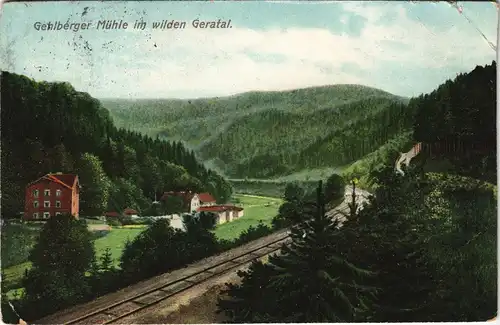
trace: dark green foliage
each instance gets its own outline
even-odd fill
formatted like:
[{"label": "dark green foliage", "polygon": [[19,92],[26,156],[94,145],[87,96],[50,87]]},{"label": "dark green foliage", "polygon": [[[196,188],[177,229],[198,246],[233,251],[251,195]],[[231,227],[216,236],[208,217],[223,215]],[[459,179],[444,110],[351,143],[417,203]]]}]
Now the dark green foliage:
[{"label": "dark green foliage", "polygon": [[[434,229],[434,235],[439,230],[439,236],[432,236],[429,242],[429,252],[431,265],[436,269],[436,275],[440,280],[435,291],[430,298],[430,304],[425,312],[435,315],[436,319],[444,321],[477,321],[490,319],[497,312],[497,273],[497,204],[496,199],[491,190],[479,187],[467,189],[449,187],[445,190],[449,205],[445,207],[444,216],[448,215],[444,222]],[[468,292],[465,297],[461,292]]]},{"label": "dark green foliage", "polygon": [[184,101],[166,100],[104,100],[104,106],[110,109],[116,121],[122,126],[138,131],[163,130],[158,132],[161,136],[188,141],[203,158],[210,159],[214,166],[221,168],[232,177],[247,177],[266,178],[278,175],[283,175],[306,168],[340,166],[354,161],[373,151],[403,130],[411,127],[413,112],[406,109],[405,100],[382,91],[356,85],[336,85],[325,87],[316,87],[280,92],[255,92],[230,97]]},{"label": "dark green foliage", "polygon": [[109,247],[107,247],[104,252],[99,259],[94,261],[91,272],[91,276],[89,280],[92,286],[92,296],[98,296],[109,292],[117,289],[124,283],[120,277],[121,275],[118,269],[114,267],[114,262],[112,256],[111,251]]},{"label": "dark green foliage", "polygon": [[336,174],[332,174],[327,180],[325,186],[324,192],[327,203],[328,203],[332,201],[343,197],[344,196],[345,186],[345,182],[341,175]]},{"label": "dark green foliage", "polygon": [[32,227],[17,223],[6,223],[2,226],[1,233],[2,240],[1,241],[1,262],[2,268],[6,268],[18,264],[25,262],[28,258],[29,252],[33,246],[39,234],[39,230],[38,227]]},{"label": "dark green foliage", "polygon": [[295,182],[289,184],[285,187],[284,196],[284,200],[287,201],[298,201],[302,199],[304,197],[305,193],[304,189],[297,183]]},{"label": "dark green foliage", "polygon": [[107,217],[106,220],[106,222],[109,226],[116,227],[122,226],[122,224],[117,218],[113,217]]},{"label": "dark green foliage", "polygon": [[104,171],[102,167],[102,164],[98,157],[92,154],[84,153],[78,161],[78,166],[76,170],[78,174],[81,187],[82,188],[80,194],[84,198],[80,206],[81,214],[89,216],[101,216],[106,210],[110,193],[111,183]]},{"label": "dark green foliage", "polygon": [[172,269],[183,265],[188,259],[188,252],[185,251],[185,238],[186,234],[180,230],[170,227],[169,220],[163,219],[157,221],[142,232],[131,242],[127,242],[123,251],[121,258],[121,267],[126,278],[133,280],[138,280],[152,276]]},{"label": "dark green foliage", "polygon": [[57,310],[63,307],[75,304],[85,298],[90,292],[90,287],[85,273],[91,269],[91,265],[94,258],[94,249],[90,233],[85,222],[77,220],[67,214],[53,217],[47,221],[42,230],[38,241],[31,252],[29,259],[32,263],[32,267],[23,281],[25,289],[25,296],[23,300],[24,310],[29,313],[26,317]]},{"label": "dark green foliage", "polygon": [[360,320],[368,310],[368,304],[376,289],[363,284],[364,279],[373,275],[371,272],[358,268],[345,259],[342,248],[338,243],[343,233],[337,228],[337,223],[325,216],[321,182],[318,189],[316,204],[317,211],[312,218],[304,218],[304,221],[293,227],[291,236],[293,240],[289,246],[283,246],[281,256],[270,256],[269,265],[254,263],[248,272],[241,272],[242,285],[229,285],[225,293],[226,297],[219,300],[219,310],[231,318],[231,322],[314,322],[353,321]]},{"label": "dark green foliage", "polygon": [[266,196],[273,197],[283,197],[286,186],[291,183],[297,183],[301,185],[304,189],[309,188],[315,188],[317,181],[297,181],[293,182],[287,181],[272,181],[264,179],[257,180],[257,179],[252,180],[246,179],[247,180],[241,179],[242,180],[229,179],[230,182],[236,192],[246,194]]},{"label": "dark green foliage", "polygon": [[273,229],[263,224],[260,220],[257,226],[251,226],[242,232],[241,233],[238,238],[234,241],[234,246],[240,246],[243,244],[260,238],[271,234],[273,231]]},{"label": "dark green foliage", "polygon": [[1,96],[2,144],[2,157],[1,172],[3,193],[2,198],[2,215],[11,217],[23,211],[24,187],[30,182],[50,172],[77,173],[81,174],[82,187],[81,200],[82,213],[99,214],[108,208],[118,212],[127,207],[132,207],[138,210],[146,209],[149,205],[147,201],[154,199],[155,193],[159,195],[165,191],[178,190],[208,191],[220,201],[225,201],[230,197],[232,189],[221,176],[206,168],[198,161],[193,152],[187,149],[179,142],[168,142],[148,137],[136,132],[116,128],[107,110],[101,106],[100,102],[86,93],[77,92],[69,83],[58,83],[36,82],[24,76],[3,72]]},{"label": "dark green foliage", "polygon": [[161,202],[161,208],[164,214],[168,215],[181,213],[183,212],[187,212],[187,209],[184,202],[182,198],[178,196],[168,196],[166,199]]},{"label": "dark green foliage", "polygon": [[316,210],[316,206],[314,196],[306,189],[297,183],[290,183],[286,186],[284,196],[284,201],[278,210],[278,215],[273,218],[272,223],[274,229],[279,229],[290,226],[294,224],[302,222],[313,215]]},{"label": "dark green foliage", "polygon": [[494,229],[496,225],[496,202],[490,190],[485,190],[475,180],[452,177],[437,177],[422,173],[422,169],[417,166],[407,169],[404,177],[396,176],[391,165],[376,171],[373,176],[379,185],[370,205],[360,212],[355,222],[347,222],[344,227],[356,235],[345,245],[349,247],[348,256],[361,266],[378,270],[378,275],[373,284],[381,289],[371,314],[372,320],[377,322],[450,321],[476,321],[491,318],[496,309],[496,237]]},{"label": "dark green foliage", "polygon": [[191,261],[200,259],[212,255],[219,249],[217,240],[213,231],[216,225],[216,215],[211,213],[203,212],[191,215],[185,215],[183,218],[183,223],[186,230],[187,239],[186,243],[187,247],[187,253]]},{"label": "dark green foliage", "polygon": [[488,175],[490,180],[496,181],[496,61],[490,65],[478,66],[472,71],[466,74],[460,74],[453,80],[447,81],[430,94],[422,95],[410,101],[409,106],[416,111],[414,126],[414,139],[433,146],[429,148],[431,155],[450,159],[462,174],[466,173],[478,177]]}]

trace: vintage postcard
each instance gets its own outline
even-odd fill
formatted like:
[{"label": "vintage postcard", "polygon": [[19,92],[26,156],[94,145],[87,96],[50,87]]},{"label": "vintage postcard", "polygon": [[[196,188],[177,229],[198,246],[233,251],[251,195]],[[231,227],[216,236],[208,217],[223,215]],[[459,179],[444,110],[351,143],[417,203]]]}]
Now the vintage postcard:
[{"label": "vintage postcard", "polygon": [[7,1],[2,4],[0,20],[1,120],[1,311],[4,324],[81,324],[462,322],[495,320],[497,312],[497,73],[498,7],[496,2],[348,1],[205,1]]}]

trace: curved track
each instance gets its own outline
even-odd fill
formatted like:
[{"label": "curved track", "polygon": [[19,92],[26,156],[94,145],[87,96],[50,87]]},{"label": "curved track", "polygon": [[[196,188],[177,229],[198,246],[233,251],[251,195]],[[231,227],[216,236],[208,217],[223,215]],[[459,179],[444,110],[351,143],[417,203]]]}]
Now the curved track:
[{"label": "curved track", "polygon": [[[194,273],[175,280],[160,285],[144,292],[93,311],[77,318],[64,322],[65,325],[82,324],[106,324],[115,323],[127,317],[163,301],[187,290],[208,280],[213,279],[240,268],[254,260],[264,257],[280,250],[283,244],[288,243],[291,239],[287,231],[284,235],[277,239],[212,265]],[[339,215],[347,209],[337,209],[335,213],[329,215],[332,217]]]},{"label": "curved track", "polygon": [[65,325],[76,324],[108,324],[116,322],[127,316],[131,315],[156,304],[181,292],[185,291],[203,282],[229,272],[242,266],[254,260],[268,255],[281,249],[281,245],[289,241],[290,237],[287,233],[285,236],[227,260],[218,263],[188,276],[182,278],[162,285],[130,298],[115,303],[82,316],[76,319],[64,323]]}]

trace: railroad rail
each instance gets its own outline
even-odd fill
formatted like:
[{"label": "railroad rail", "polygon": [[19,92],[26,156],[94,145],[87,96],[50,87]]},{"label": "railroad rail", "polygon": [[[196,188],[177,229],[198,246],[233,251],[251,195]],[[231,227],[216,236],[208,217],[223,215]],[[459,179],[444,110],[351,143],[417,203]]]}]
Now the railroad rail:
[{"label": "railroad rail", "polygon": [[[127,298],[99,309],[93,311],[77,318],[63,323],[64,325],[83,324],[109,324],[114,323],[122,319],[159,303],[206,281],[217,277],[237,269],[254,260],[264,257],[281,249],[282,245],[292,240],[288,232],[280,238],[226,260],[220,262],[189,275],[183,277],[179,279],[166,283],[129,298]],[[345,207],[344,209],[337,209],[336,213],[330,215],[330,217],[334,217],[346,211]]]}]

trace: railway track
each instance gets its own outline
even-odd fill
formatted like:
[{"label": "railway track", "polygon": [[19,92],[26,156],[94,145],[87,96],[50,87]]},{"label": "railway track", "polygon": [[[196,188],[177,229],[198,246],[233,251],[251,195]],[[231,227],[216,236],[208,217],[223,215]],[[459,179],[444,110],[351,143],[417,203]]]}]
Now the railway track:
[{"label": "railway track", "polygon": [[[266,256],[280,250],[283,245],[291,240],[290,236],[287,232],[278,239],[260,246],[228,259],[217,263],[194,273],[158,286],[142,293],[106,306],[69,321],[64,322],[65,325],[82,324],[108,324],[115,323],[120,320],[159,303],[206,281],[220,276],[239,268],[252,261]],[[336,211],[331,217],[337,216],[346,211],[345,207]]]},{"label": "railway track", "polygon": [[271,242],[258,247],[244,253],[201,270],[195,273],[162,285],[130,298],[115,303],[89,313],[70,321],[64,323],[65,325],[80,324],[107,324],[114,323],[124,318],[156,304],[191,288],[210,279],[215,278],[240,267],[254,260],[268,255],[281,249],[281,245],[290,240],[290,236],[287,234],[280,238]]}]

